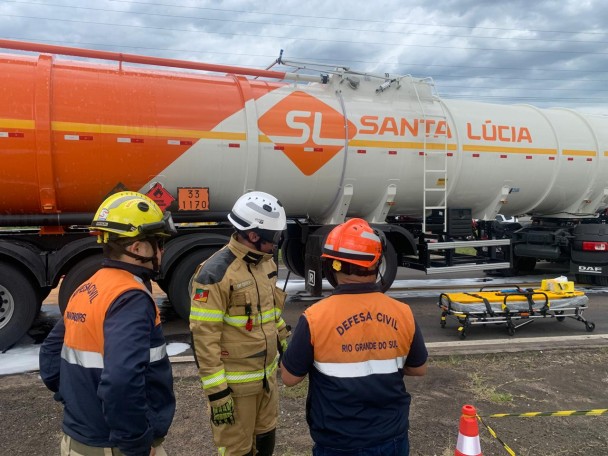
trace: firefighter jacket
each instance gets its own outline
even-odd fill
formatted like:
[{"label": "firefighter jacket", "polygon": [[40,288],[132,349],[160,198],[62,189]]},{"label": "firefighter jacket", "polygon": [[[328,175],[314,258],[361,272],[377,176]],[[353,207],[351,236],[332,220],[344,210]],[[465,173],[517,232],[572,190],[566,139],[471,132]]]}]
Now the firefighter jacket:
[{"label": "firefighter jacket", "polygon": [[403,366],[419,367],[425,363],[428,355],[421,332],[415,322],[409,306],[382,294],[374,284],[350,284],[338,286],[331,296],[308,308],[300,319],[282,361],[283,367],[293,375],[300,377],[309,374],[309,389],[307,401],[307,419],[313,440],[320,445],[341,449],[367,448],[398,437],[407,437],[409,407],[411,398],[405,387],[403,379]]},{"label": "firefighter jacket", "polygon": [[268,380],[275,378],[278,365],[279,348],[286,343],[287,329],[281,316],[286,294],[276,287],[277,267],[271,255],[247,248],[233,235],[227,245],[199,266],[193,277],[191,288],[191,305],[190,324],[199,372],[205,394],[213,400],[214,395],[224,392],[229,386],[235,396],[242,396],[260,393],[262,387],[268,388]]},{"label": "firefighter jacket", "polygon": [[104,267],[78,288],[71,297],[62,320],[55,326],[41,347],[40,356],[40,374],[47,387],[56,393],[55,398],[64,404],[63,430],[67,435],[84,444],[96,447],[117,447],[127,456],[149,455],[153,440],[166,436],[174,415],[175,407],[172,373],[160,322],[159,311],[148,289],[150,270],[118,261],[104,260]]}]

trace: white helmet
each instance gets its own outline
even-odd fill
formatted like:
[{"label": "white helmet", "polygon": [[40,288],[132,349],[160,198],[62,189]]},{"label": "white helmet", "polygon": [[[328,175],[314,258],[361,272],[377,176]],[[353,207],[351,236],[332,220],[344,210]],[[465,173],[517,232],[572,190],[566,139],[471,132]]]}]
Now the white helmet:
[{"label": "white helmet", "polygon": [[237,230],[244,231],[257,229],[268,231],[282,231],[286,229],[286,215],[283,207],[279,200],[270,194],[258,191],[253,191],[243,195],[237,200],[228,216],[229,221]]}]

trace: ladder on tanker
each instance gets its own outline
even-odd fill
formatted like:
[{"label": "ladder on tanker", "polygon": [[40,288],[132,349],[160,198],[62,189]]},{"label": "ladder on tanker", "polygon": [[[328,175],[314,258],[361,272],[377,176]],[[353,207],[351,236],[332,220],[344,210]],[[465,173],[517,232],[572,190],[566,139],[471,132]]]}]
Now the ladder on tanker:
[{"label": "ladder on tanker", "polygon": [[[425,109],[425,100],[420,95],[416,83],[412,84],[418,103],[421,116],[424,121],[425,127],[423,138],[423,193],[421,236],[421,242],[418,247],[423,249],[419,254],[419,262],[403,264],[418,269],[421,265],[427,274],[434,274],[458,271],[471,271],[508,268],[510,263],[494,259],[488,260],[478,260],[477,256],[471,256],[472,260],[461,258],[457,259],[456,248],[508,248],[510,244],[510,239],[469,240],[455,241],[450,238],[450,232],[447,197],[448,179],[449,137],[448,117],[444,106],[436,92],[433,81],[429,77],[428,83],[431,90],[429,99],[433,102],[438,102],[441,109],[440,113],[428,113]],[[438,242],[425,242],[424,239],[427,234],[427,214],[434,210],[443,214],[443,239]],[[432,120],[437,123],[443,122],[443,129],[436,128],[431,131],[427,124]],[[430,137],[443,139],[429,142]]]},{"label": "ladder on tanker", "polygon": [[[423,157],[423,201],[422,232],[427,233],[427,212],[435,210],[443,214],[443,233],[448,232],[447,197],[448,173],[448,126],[447,117],[442,103],[439,102],[442,114],[428,114],[425,109],[415,82],[412,82],[424,124],[423,147],[422,153]],[[444,128],[443,134],[438,135],[438,127],[432,133],[428,123],[433,119],[436,123],[443,122]],[[432,100],[437,100],[440,98],[436,95],[434,83],[430,80]],[[443,138],[443,143],[433,142],[429,144],[428,139],[432,136]],[[429,200],[435,202],[430,204]]]}]

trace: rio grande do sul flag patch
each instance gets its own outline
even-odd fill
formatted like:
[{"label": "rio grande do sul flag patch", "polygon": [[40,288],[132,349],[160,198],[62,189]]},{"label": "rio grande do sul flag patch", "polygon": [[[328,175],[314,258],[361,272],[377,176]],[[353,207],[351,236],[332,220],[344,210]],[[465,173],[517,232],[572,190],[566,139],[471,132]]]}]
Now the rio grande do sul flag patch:
[{"label": "rio grande do sul flag patch", "polygon": [[193,300],[201,302],[207,302],[208,297],[209,293],[209,290],[205,289],[197,288],[194,295]]}]

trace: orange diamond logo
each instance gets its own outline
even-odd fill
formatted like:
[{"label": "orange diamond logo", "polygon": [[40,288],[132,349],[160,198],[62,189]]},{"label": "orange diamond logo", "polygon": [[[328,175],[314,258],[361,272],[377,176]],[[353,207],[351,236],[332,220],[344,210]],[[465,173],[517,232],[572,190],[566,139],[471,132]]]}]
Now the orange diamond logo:
[{"label": "orange diamond logo", "polygon": [[275,145],[280,147],[285,154],[304,175],[312,175],[320,169],[344,147],[357,134],[357,128],[352,122],[346,121],[343,115],[327,104],[308,94],[300,91],[296,91],[286,97],[274,106],[260,118],[258,124],[260,129]]}]

